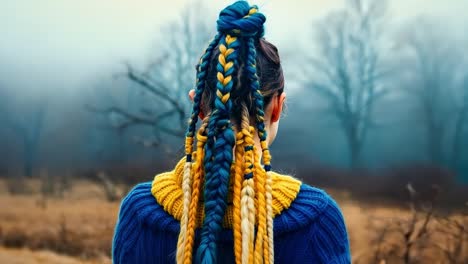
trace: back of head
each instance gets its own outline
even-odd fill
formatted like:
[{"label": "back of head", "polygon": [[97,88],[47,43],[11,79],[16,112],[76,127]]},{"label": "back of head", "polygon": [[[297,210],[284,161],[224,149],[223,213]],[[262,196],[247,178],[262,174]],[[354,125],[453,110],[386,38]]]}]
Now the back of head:
[{"label": "back of head", "polygon": [[[201,232],[201,241],[195,256],[199,263],[216,263],[217,237],[223,226],[223,220],[227,205],[227,199],[230,182],[232,187],[234,250],[236,263],[249,263],[254,260],[261,260],[266,263],[273,262],[273,220],[271,204],[271,167],[265,125],[264,107],[270,103],[273,95],[283,92],[284,82],[283,74],[277,49],[263,38],[265,17],[256,6],[251,6],[245,1],[238,1],[221,11],[217,23],[218,32],[203,54],[197,67],[197,77],[193,107],[186,138],[186,162],[183,181],[184,201],[177,252],[177,263],[191,263],[194,255],[193,249],[195,229],[197,228],[196,217],[198,210],[205,209]],[[257,154],[254,142],[254,133],[259,135],[262,157]],[[205,117],[198,131],[195,126],[201,112]],[[197,142],[195,156],[193,149],[195,138]]]}]

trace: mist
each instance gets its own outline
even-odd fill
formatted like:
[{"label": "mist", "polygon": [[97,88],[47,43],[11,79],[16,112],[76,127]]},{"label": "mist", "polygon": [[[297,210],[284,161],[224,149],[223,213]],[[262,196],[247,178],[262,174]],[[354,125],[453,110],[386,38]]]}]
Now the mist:
[{"label": "mist", "polygon": [[[329,260],[342,261],[343,245],[349,241],[353,263],[468,263],[468,47],[468,0],[258,0],[252,1],[266,17],[265,38],[278,48],[285,79],[286,98],[276,138],[270,147],[272,173],[264,173],[255,165],[254,172],[243,175],[242,204],[239,210],[239,161],[236,150],[236,177],[232,175],[226,203],[220,205],[235,216],[248,204],[248,218],[260,226],[267,221],[269,237],[272,226],[287,225],[289,229],[274,237],[281,239],[305,229],[290,229],[289,219],[311,222],[303,236],[313,242],[306,247],[312,252],[344,240],[333,250],[337,255],[326,254]],[[110,263],[120,256],[112,248],[122,248],[122,256],[143,256],[146,248],[136,241],[145,241],[177,222],[190,197],[190,211],[200,211],[196,219],[190,216],[186,227],[198,227],[198,216],[208,215],[207,207],[211,185],[203,164],[184,171],[183,182],[179,176],[182,166],[174,167],[184,156],[188,119],[192,116],[193,104],[187,93],[198,83],[195,68],[208,44],[217,32],[216,23],[218,13],[234,0],[79,0],[0,0],[0,263],[35,263],[39,260],[49,263]],[[124,226],[132,235],[128,245],[114,247],[116,235]],[[173,231],[160,248],[174,248],[166,260],[176,260]],[[230,214],[226,214],[222,228],[230,228]],[[346,226],[346,241],[342,237],[341,216]],[[240,57],[239,69],[250,63]],[[286,256],[280,251],[275,256],[276,262]],[[158,199],[159,188],[169,196]],[[266,72],[263,68],[259,77],[261,86]],[[174,216],[162,217],[158,209]],[[198,247],[198,234],[192,247]],[[121,221],[123,216],[130,217],[131,221]],[[290,242],[274,244],[282,247]]]},{"label": "mist", "polygon": [[[161,156],[176,158],[180,153],[182,142],[176,133],[162,133],[146,126],[132,125],[122,128],[125,116],[108,110],[114,106],[137,113],[147,104],[153,114],[158,111],[149,95],[128,78],[130,73],[145,74],[153,70],[162,76],[187,110],[189,105],[186,93],[194,84],[193,62],[215,31],[216,12],[231,1],[201,2],[202,9],[197,11],[198,1],[177,0],[163,3],[148,0],[132,1],[30,1],[0,1],[0,32],[2,39],[0,46],[0,85],[2,102],[1,117],[5,124],[0,130],[4,171],[19,173],[24,170],[25,159],[32,159],[29,170],[33,174],[42,168],[71,170],[94,167],[107,167],[115,163],[143,164],[155,168]],[[260,1],[256,3],[267,16],[266,38],[277,45],[282,56],[287,85],[288,107],[273,149],[278,164],[287,171],[293,172],[304,163],[345,168],[355,167],[350,163],[348,140],[343,135],[342,123],[327,111],[328,101],[313,91],[307,82],[319,80],[319,71],[306,65],[305,57],[321,58],[320,41],[316,36],[321,26],[327,29],[326,18],[345,6],[346,1],[301,1],[294,2],[276,1]],[[381,168],[416,163],[439,165],[466,175],[467,153],[462,151],[455,167],[444,157],[428,157],[423,125],[417,123],[423,119],[414,108],[414,98],[409,97],[402,87],[415,85],[419,76],[406,76],[402,71],[389,74],[381,81],[390,94],[372,110],[378,113],[379,128],[372,128],[363,141],[359,168]],[[457,50],[454,60],[458,65],[457,72],[449,82],[461,82],[467,55],[467,37],[464,29],[468,22],[462,11],[468,9],[468,1],[459,0],[450,2],[413,0],[409,1],[388,1],[384,25],[378,31],[383,36],[377,46],[385,67],[395,69],[415,69],[411,58],[405,55],[405,34],[426,33],[435,41],[434,47],[449,45]],[[200,37],[194,50],[184,58],[189,66],[180,81],[173,81],[171,72],[150,68],[162,56],[173,56],[170,45],[183,40],[183,33],[178,40],[174,31],[189,13],[194,25],[201,20],[204,32],[197,32],[198,28],[191,27],[193,34]],[[440,153],[452,152],[452,142],[444,134]],[[467,130],[463,124],[460,139],[466,138]],[[459,148],[463,149],[468,142],[463,139]],[[413,33],[404,32],[406,28],[413,28]],[[450,119],[451,114],[444,114],[443,119]],[[24,152],[35,152],[32,158]],[[409,113],[416,113],[408,121]]]}]

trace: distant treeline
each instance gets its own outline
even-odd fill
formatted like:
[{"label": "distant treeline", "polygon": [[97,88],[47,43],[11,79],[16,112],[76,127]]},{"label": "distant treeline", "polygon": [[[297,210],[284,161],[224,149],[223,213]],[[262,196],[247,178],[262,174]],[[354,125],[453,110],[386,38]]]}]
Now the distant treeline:
[{"label": "distant treeline", "polygon": [[[284,40],[281,51],[288,90],[287,110],[281,123],[278,137],[272,148],[274,166],[288,172],[297,173],[309,181],[339,186],[347,182],[350,189],[359,177],[364,177],[375,186],[386,182],[383,177],[396,168],[408,168],[400,182],[406,182],[415,177],[422,179],[429,173],[452,180],[468,182],[468,40],[462,38],[463,28],[447,28],[443,21],[422,17],[396,24],[388,9],[386,1],[369,0],[361,1],[348,1],[340,8],[332,11],[318,21],[311,21],[310,30],[300,36],[310,44],[305,48],[294,40]],[[136,177],[140,169],[144,178],[160,169],[167,168],[182,155],[183,138],[190,107],[187,93],[194,83],[195,73],[194,68],[205,45],[213,34],[211,24],[202,13],[205,9],[201,1],[195,1],[182,11],[180,18],[162,27],[146,64],[124,63],[120,71],[109,70],[108,74],[84,85],[80,93],[69,96],[50,94],[28,94],[21,92],[21,87],[10,87],[5,83],[0,83],[0,174],[34,176],[44,169],[58,172],[111,170],[117,174],[120,168],[127,168],[124,177]],[[326,167],[346,171],[338,177],[314,176],[308,174]],[[359,174],[365,170],[383,172]],[[334,169],[324,170],[331,174]]]}]

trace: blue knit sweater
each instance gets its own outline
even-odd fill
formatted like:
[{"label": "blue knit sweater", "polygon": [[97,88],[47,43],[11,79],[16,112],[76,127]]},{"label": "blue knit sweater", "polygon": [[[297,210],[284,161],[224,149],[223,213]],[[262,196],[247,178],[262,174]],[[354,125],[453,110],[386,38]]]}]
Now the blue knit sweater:
[{"label": "blue knit sweater", "polygon": [[[323,191],[302,183],[300,190],[292,204],[274,219],[274,237],[275,263],[309,263],[346,264],[351,262],[348,238],[342,214],[339,208],[333,199]],[[175,263],[176,250],[179,228],[179,222],[166,212],[157,202],[151,192],[151,181],[137,185],[122,201],[113,241],[112,254],[114,264],[147,263]],[[233,242],[232,229],[224,229],[219,237],[218,245],[218,263],[234,263]],[[198,243],[199,234],[197,231],[195,245]]]}]

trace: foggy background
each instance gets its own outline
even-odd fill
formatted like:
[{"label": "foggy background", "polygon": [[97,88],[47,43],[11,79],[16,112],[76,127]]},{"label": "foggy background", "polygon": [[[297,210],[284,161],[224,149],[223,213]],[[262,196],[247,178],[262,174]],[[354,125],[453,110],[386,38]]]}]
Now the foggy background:
[{"label": "foggy background", "polygon": [[[181,155],[186,118],[189,114],[188,90],[193,87],[195,76],[194,66],[204,47],[215,33],[217,12],[232,1],[189,1],[177,0],[165,2],[145,0],[133,1],[61,1],[55,0],[33,1],[20,0],[0,2],[0,130],[0,171],[6,175],[37,175],[41,169],[56,173],[118,168],[144,168],[155,173],[172,166]],[[376,178],[388,169],[415,166],[440,170],[461,182],[468,181],[468,85],[467,56],[468,38],[466,33],[468,0],[435,1],[410,0],[374,1],[373,5],[353,4],[360,1],[258,1],[259,8],[267,17],[266,38],[278,46],[286,74],[287,110],[281,122],[278,137],[272,148],[275,168],[315,182],[309,170],[323,168],[363,172],[377,170]]]},{"label": "foggy background", "polygon": [[[336,200],[342,210],[349,236],[353,263],[468,263],[468,101],[468,0],[267,0],[254,1],[267,18],[265,38],[278,47],[285,73],[287,98],[277,137],[271,148],[273,169],[296,177],[311,185],[324,189]],[[233,1],[219,0],[67,0],[0,0],[0,263],[102,263],[111,263],[111,243],[121,200],[136,183],[151,181],[156,174],[171,169],[183,155],[184,134],[191,108],[187,93],[195,84],[195,66],[211,38],[215,35],[217,13]]]}]

